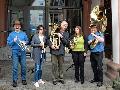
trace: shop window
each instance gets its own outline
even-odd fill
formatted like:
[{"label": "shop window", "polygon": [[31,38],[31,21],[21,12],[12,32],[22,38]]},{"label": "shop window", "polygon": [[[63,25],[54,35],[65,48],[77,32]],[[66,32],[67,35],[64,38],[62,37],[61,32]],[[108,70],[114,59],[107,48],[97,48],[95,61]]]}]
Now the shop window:
[{"label": "shop window", "polygon": [[32,6],[45,6],[45,0],[34,0],[34,3],[33,1]]}]

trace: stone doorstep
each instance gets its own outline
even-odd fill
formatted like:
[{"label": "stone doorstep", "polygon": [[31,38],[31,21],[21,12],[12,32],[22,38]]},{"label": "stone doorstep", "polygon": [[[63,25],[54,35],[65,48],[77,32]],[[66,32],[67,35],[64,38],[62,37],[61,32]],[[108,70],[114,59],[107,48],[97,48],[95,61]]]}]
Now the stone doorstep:
[{"label": "stone doorstep", "polygon": [[107,66],[107,70],[106,74],[110,79],[114,79],[120,76],[119,74],[120,68],[120,64],[117,64],[112,61],[110,61],[106,64]]},{"label": "stone doorstep", "polygon": [[117,64],[112,61],[111,61],[107,63],[108,66],[112,68],[112,69],[116,71],[120,71],[120,64]]}]

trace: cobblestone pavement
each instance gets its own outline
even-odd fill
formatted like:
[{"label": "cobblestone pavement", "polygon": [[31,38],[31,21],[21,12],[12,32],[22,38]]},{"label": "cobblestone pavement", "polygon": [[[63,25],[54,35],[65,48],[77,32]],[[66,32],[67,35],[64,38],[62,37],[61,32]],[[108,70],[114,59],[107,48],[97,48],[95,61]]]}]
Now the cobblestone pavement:
[{"label": "cobblestone pavement", "polygon": [[[91,84],[89,81],[93,78],[93,73],[91,68],[89,59],[89,55],[87,56],[85,64],[85,82],[82,86],[81,83],[75,83],[74,80],[74,68],[71,68],[67,71],[65,71],[72,63],[71,55],[69,54],[66,55],[65,59],[64,68],[65,70],[64,75],[66,83],[66,84],[63,85],[59,83],[57,85],[53,85],[52,82],[51,64],[50,58],[50,54],[48,53],[47,53],[47,59],[45,63],[44,61],[43,68],[43,73],[42,77],[43,79],[46,83],[44,85],[40,85],[40,87],[38,88],[34,87],[33,82],[33,78],[34,74],[30,71],[28,70],[30,70],[34,67],[34,63],[32,59],[28,57],[27,58],[27,80],[28,84],[25,86],[24,87],[21,83],[20,72],[20,66],[19,68],[19,72],[18,87],[15,88],[11,86],[12,82],[11,67],[11,60],[7,60],[1,61],[0,62],[1,63],[3,68],[2,69],[2,78],[0,80],[0,90],[113,90],[111,86],[111,82],[104,74],[104,85],[102,87],[98,87],[97,88],[96,83]],[[107,61],[108,60],[104,59],[104,72],[106,71],[106,67],[105,64]]]}]

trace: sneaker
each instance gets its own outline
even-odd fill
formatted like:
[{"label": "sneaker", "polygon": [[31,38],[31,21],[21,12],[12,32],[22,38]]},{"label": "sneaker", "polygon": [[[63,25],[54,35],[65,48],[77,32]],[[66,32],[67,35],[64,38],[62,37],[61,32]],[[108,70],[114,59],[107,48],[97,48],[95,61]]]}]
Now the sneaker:
[{"label": "sneaker", "polygon": [[27,84],[26,80],[22,80],[22,84],[24,85],[28,85]]},{"label": "sneaker", "polygon": [[17,82],[15,81],[14,80],[12,86],[15,87],[17,87]]},{"label": "sneaker", "polygon": [[41,79],[37,81],[39,82],[37,83],[41,84],[45,84],[45,82]]},{"label": "sneaker", "polygon": [[39,87],[39,83],[37,82],[33,84],[36,86],[34,87]]}]

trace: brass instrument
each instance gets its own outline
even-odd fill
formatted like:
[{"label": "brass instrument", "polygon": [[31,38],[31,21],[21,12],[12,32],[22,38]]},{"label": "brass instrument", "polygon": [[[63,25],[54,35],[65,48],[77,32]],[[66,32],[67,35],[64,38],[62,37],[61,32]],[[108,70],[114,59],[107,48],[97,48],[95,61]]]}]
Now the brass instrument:
[{"label": "brass instrument", "polygon": [[91,17],[90,22],[91,20],[91,24],[95,24],[99,26],[101,32],[104,32],[106,30],[107,22],[107,18],[104,13],[103,8],[103,7],[96,5],[98,6],[95,6],[91,12],[90,17]]},{"label": "brass instrument", "polygon": [[[106,29],[107,23],[107,19],[104,13],[104,8],[102,6],[96,5],[98,6],[95,6],[91,12],[90,16],[91,16],[90,22],[91,20],[91,25],[96,25],[99,31],[104,33]],[[90,43],[90,49],[92,49],[97,45],[98,41],[99,40],[95,39]]]},{"label": "brass instrument", "polygon": [[60,43],[60,36],[59,38],[58,33],[53,33],[50,37],[50,42],[51,40],[52,44],[54,47],[59,49]]},{"label": "brass instrument", "polygon": [[98,42],[98,41],[99,40],[95,39],[91,41],[93,42],[90,43],[90,49],[91,49],[95,48]]},{"label": "brass instrument", "polygon": [[70,49],[73,49],[75,46],[76,37],[74,37],[74,38],[70,40]]},{"label": "brass instrument", "polygon": [[53,24],[53,28],[50,35],[50,41],[51,41],[53,46],[55,47],[53,48],[59,49],[61,41],[59,35],[58,36],[60,29],[57,24]]},{"label": "brass instrument", "polygon": [[22,41],[18,38],[16,42],[18,44],[22,51],[28,50],[29,51],[31,50],[29,49],[24,41]]}]

